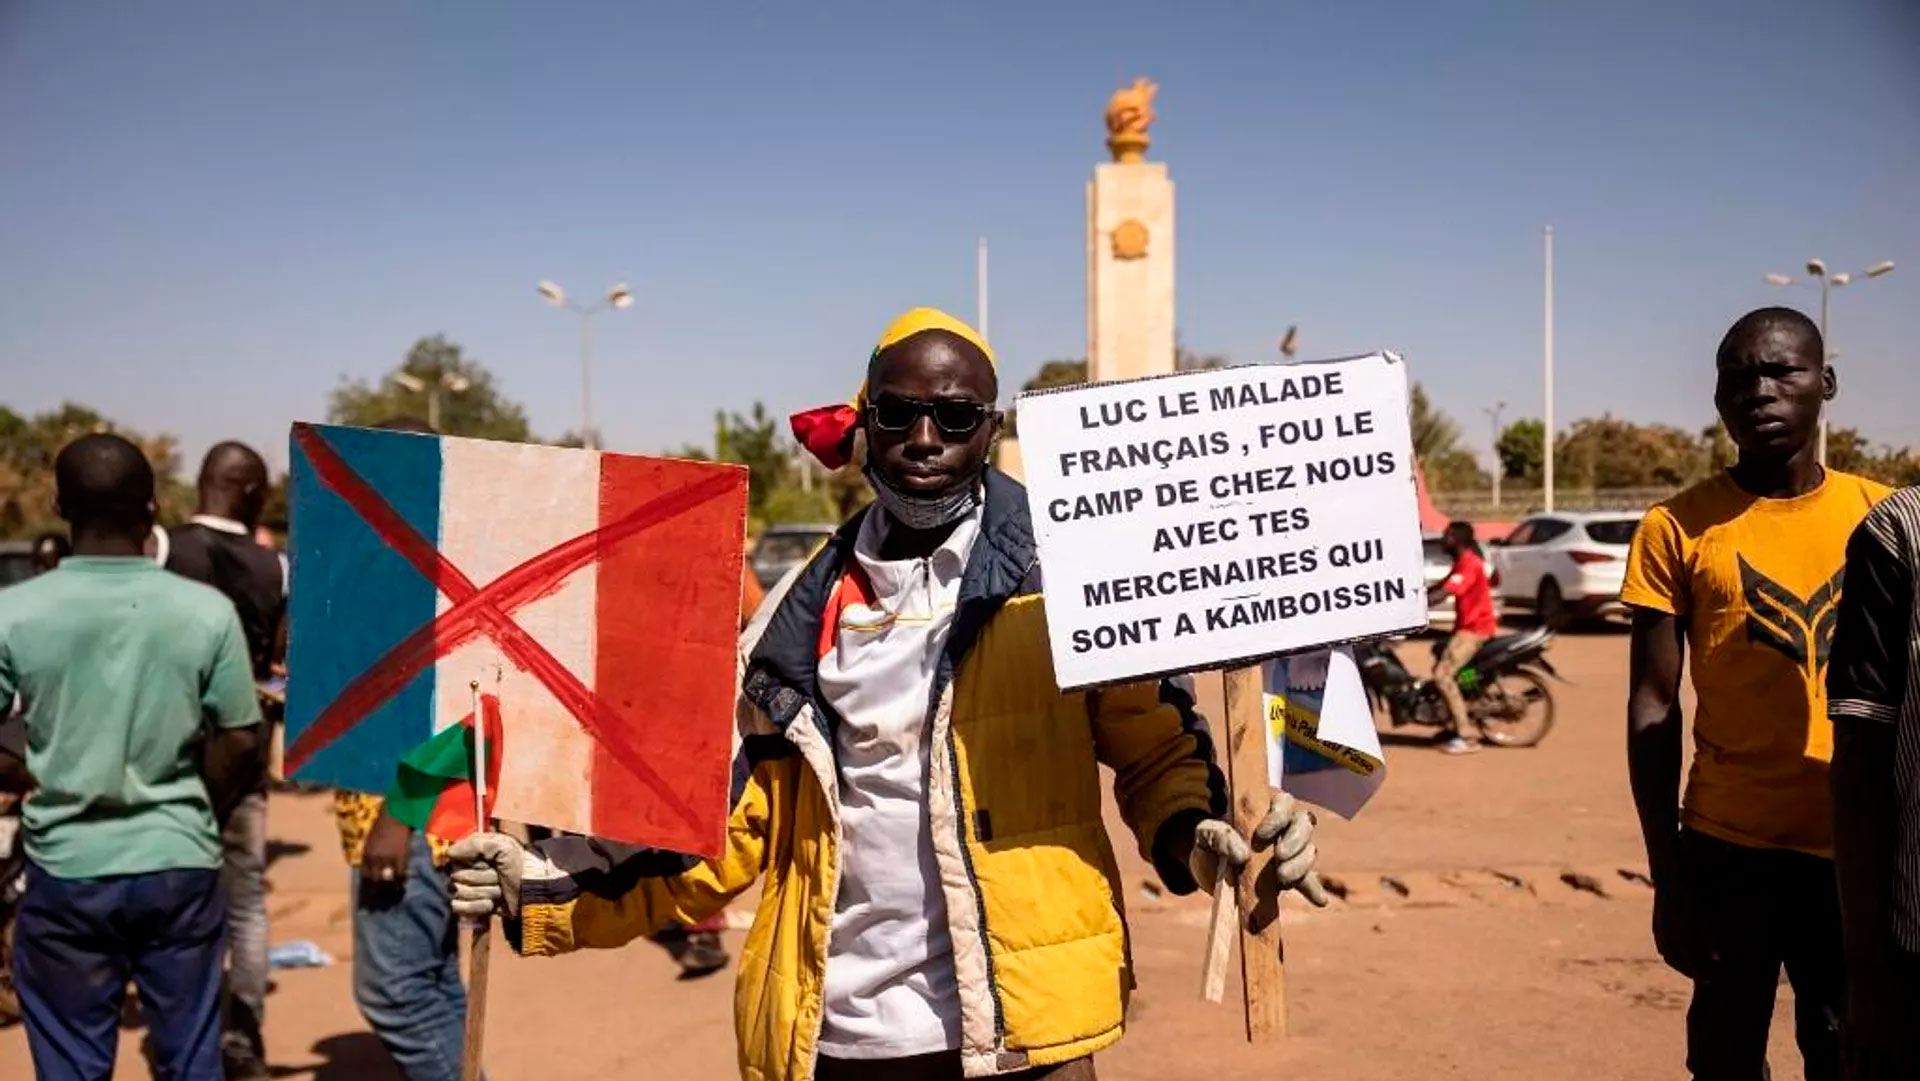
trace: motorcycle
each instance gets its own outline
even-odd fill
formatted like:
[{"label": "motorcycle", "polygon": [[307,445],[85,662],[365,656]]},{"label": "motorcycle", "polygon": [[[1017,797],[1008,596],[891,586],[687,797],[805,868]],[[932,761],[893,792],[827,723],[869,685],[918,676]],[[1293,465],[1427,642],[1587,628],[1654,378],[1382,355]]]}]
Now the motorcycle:
[{"label": "motorcycle", "polygon": [[[1456,679],[1471,715],[1486,742],[1503,747],[1530,747],[1539,743],[1552,728],[1556,708],[1548,678],[1561,678],[1544,654],[1555,633],[1544,626],[1525,633],[1493,637],[1483,644],[1470,661],[1457,672]],[[1355,646],[1355,657],[1376,716],[1384,710],[1394,728],[1414,724],[1447,727],[1451,718],[1448,707],[1433,679],[1415,676],[1402,663],[1389,642],[1377,641]],[[1446,646],[1443,639],[1432,648],[1436,660]]]}]

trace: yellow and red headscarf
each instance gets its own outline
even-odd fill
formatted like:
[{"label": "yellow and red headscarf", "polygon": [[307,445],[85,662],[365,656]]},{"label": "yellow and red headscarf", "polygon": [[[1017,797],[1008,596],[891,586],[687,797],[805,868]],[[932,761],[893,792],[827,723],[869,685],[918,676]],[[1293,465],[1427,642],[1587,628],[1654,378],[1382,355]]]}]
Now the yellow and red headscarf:
[{"label": "yellow and red headscarf", "polygon": [[[852,454],[853,438],[867,403],[867,383],[864,377],[859,391],[850,402],[805,410],[791,415],[790,424],[794,437],[830,470],[846,465]],[[920,307],[909,310],[890,323],[870,353],[867,370],[870,375],[873,364],[884,350],[924,331],[941,330],[957,336],[979,348],[991,365],[995,363],[994,354],[984,337],[966,323],[938,309]]]}]

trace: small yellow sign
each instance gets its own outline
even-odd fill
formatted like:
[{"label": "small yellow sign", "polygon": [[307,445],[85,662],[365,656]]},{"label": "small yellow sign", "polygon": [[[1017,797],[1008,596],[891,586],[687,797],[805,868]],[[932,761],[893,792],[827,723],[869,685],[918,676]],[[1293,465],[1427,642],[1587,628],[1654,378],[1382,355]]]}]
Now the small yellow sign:
[{"label": "small yellow sign", "polygon": [[1270,738],[1284,738],[1295,745],[1314,751],[1354,773],[1368,777],[1381,767],[1382,762],[1351,748],[1318,739],[1319,715],[1304,705],[1276,695],[1267,697]]}]

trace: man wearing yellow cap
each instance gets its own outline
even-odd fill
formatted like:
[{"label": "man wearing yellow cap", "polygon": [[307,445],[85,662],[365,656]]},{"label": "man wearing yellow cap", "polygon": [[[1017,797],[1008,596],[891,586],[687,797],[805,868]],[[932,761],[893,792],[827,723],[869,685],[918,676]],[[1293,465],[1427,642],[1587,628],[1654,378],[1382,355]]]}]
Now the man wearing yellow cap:
[{"label": "man wearing yellow cap", "polygon": [[[916,308],[889,327],[869,359],[866,385],[851,404],[796,416],[795,434],[830,466],[844,462],[863,431],[876,504],[852,518],[812,561],[779,585],[743,636],[733,807],[723,859],[696,863],[654,852],[635,854],[580,842],[528,851],[502,835],[484,834],[455,846],[455,909],[476,916],[501,908],[518,949],[532,955],[620,945],[674,921],[697,922],[765,876],[764,892],[741,958],[736,1004],[741,1075],[751,1081],[945,1081],[990,1076],[1082,1081],[1095,1077],[1091,1055],[1120,1039],[1132,982],[1115,860],[1102,821],[1097,764],[1113,767],[1118,806],[1142,850],[1174,893],[1210,887],[1223,867],[1248,860],[1249,846],[1221,818],[1227,808],[1208,733],[1185,687],[1168,680],[1061,694],[1052,674],[1039,572],[1024,488],[985,464],[1000,423],[991,350],[975,331],[944,313]],[[1275,883],[1323,903],[1308,816],[1279,794],[1252,843],[1276,846]]]}]

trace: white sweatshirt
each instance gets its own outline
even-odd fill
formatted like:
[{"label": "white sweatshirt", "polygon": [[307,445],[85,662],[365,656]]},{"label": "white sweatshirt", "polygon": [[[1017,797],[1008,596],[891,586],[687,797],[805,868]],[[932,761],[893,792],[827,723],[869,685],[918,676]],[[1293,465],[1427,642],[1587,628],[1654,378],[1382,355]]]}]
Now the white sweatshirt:
[{"label": "white sweatshirt", "polygon": [[850,604],[844,608],[833,648],[818,665],[819,689],[841,719],[836,733],[842,828],[839,891],[832,925],[823,991],[825,1016],[819,1052],[842,1060],[896,1058],[956,1049],[960,1046],[960,1007],[946,914],[929,834],[926,800],[932,684],[951,624],[966,560],[980,529],[977,509],[928,559],[884,561],[877,558],[888,520],[876,506],[864,520],[853,554],[873,586],[874,605]]}]

